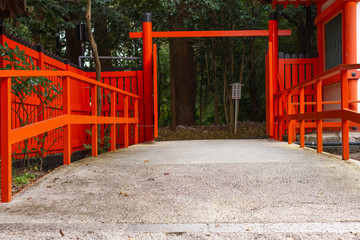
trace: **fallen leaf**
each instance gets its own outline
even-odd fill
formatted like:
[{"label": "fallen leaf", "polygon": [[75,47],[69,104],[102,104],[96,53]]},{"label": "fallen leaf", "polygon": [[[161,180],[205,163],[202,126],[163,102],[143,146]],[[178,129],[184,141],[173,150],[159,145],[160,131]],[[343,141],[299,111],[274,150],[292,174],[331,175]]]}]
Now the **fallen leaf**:
[{"label": "fallen leaf", "polygon": [[246,231],[252,231],[252,229],[251,228],[247,228]]},{"label": "fallen leaf", "polygon": [[149,161],[147,160],[145,160],[144,163],[149,163]]},{"label": "fallen leaf", "polygon": [[164,175],[169,175],[169,173],[164,173]]},{"label": "fallen leaf", "polygon": [[206,236],[210,237],[210,234],[206,234]]},{"label": "fallen leaf", "polygon": [[59,231],[59,233],[60,233],[63,238],[65,235],[62,230],[61,228]]},{"label": "fallen leaf", "polygon": [[125,194],[125,192],[124,191],[120,191],[120,194]]}]

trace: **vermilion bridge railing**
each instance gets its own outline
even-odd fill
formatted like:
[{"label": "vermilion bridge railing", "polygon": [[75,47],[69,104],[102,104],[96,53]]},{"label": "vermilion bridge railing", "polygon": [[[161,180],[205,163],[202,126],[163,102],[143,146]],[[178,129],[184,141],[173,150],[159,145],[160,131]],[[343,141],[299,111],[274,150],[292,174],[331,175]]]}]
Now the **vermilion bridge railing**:
[{"label": "vermilion bridge railing", "polygon": [[[315,120],[307,126],[316,128],[317,136],[317,152],[321,153],[323,151],[322,146],[322,138],[323,128],[340,128],[342,132],[342,157],[345,161],[349,159],[349,126],[360,126],[360,113],[349,109],[349,103],[358,103],[359,101],[350,101],[349,96],[348,81],[352,79],[359,79],[359,73],[356,69],[360,69],[360,64],[344,64],[317,75],[305,81],[280,91],[274,94],[274,102],[279,104],[279,114],[275,118],[275,125],[280,126],[276,130],[281,134],[285,128],[288,135],[288,143],[292,144],[295,134],[295,125],[299,123],[300,135],[300,147],[303,148],[305,144],[305,120]],[[334,79],[341,83],[341,101],[323,101],[323,85],[329,81],[334,82]],[[315,101],[306,101],[305,96],[305,88],[314,85],[315,97]],[[322,106],[326,104],[340,104],[340,109],[336,110],[330,110],[324,111]],[[304,106],[314,105],[316,110],[309,112]],[[342,119],[338,122],[324,122],[325,119]],[[299,106],[299,113],[294,112],[294,106]],[[298,94],[298,99],[293,98],[294,94]]]},{"label": "vermilion bridge railing", "polygon": [[[134,124],[134,143],[138,144],[139,102],[139,96],[110,85],[102,83],[70,71],[51,71],[41,70],[37,71],[27,70],[18,71],[14,70],[2,70],[0,74],[1,83],[0,87],[1,101],[1,174],[1,202],[10,202],[12,195],[12,145],[21,141],[58,128],[63,128],[63,142],[64,164],[70,164],[71,160],[71,136],[70,125],[81,124],[86,124],[91,125],[92,134],[91,138],[92,148],[92,155],[97,157],[98,151],[97,124],[111,124],[110,140],[111,146],[111,151],[116,150],[116,124],[121,124],[125,125],[124,138],[126,148],[129,144],[129,131],[126,131],[130,124]],[[11,107],[12,101],[11,84],[11,77],[31,77],[29,76],[37,77],[41,76],[46,77],[61,77],[63,94],[62,99],[62,115],[17,128],[12,128],[12,111]],[[89,85],[91,90],[91,101],[91,115],[79,115],[72,111],[70,84],[71,81],[84,83]],[[116,113],[116,104],[111,104],[110,109],[110,116],[97,116],[97,87],[110,92],[111,103],[115,103],[118,96],[123,96],[123,100],[124,116],[119,117]],[[129,116],[129,108],[130,98],[132,98],[132,105],[134,106],[133,117]]]},{"label": "vermilion bridge railing", "polygon": [[[46,70],[69,71],[95,80],[95,73],[86,71],[72,64],[68,61],[46,51],[39,45],[33,45],[9,34],[7,34],[4,28],[0,26],[0,44],[4,45],[6,43],[10,49],[18,48],[23,51],[26,57],[26,61],[30,63],[30,57],[39,70]],[[142,69],[102,72],[100,81],[139,96],[139,142],[145,142],[145,127],[152,124],[145,124],[144,78]],[[71,110],[73,114],[82,115],[89,115],[91,110],[89,102],[90,89],[84,82],[72,81],[71,86]],[[44,156],[55,154],[61,154],[63,151],[63,145],[62,141],[63,133],[58,128],[49,132],[44,140],[44,148],[48,149]],[[90,125],[84,124],[71,129],[71,133],[72,152],[78,152],[84,150],[84,144],[90,144],[90,137],[86,132]],[[34,122],[40,121],[63,115],[62,102],[62,96],[59,96],[42,113],[35,117],[32,116]],[[31,95],[24,104],[24,108],[29,112],[34,112],[39,106],[39,98],[35,95]],[[18,159],[24,159],[24,154],[21,150],[25,147],[24,142],[12,145],[13,158]],[[102,116],[109,116],[109,105],[107,96],[102,92],[103,97],[102,106]],[[116,113],[124,117],[123,100],[117,98],[116,107]],[[129,145],[134,144],[134,124],[130,124],[129,128],[125,131],[129,131]],[[33,138],[27,139],[27,149],[37,149],[38,142]],[[20,120],[16,116],[15,110],[12,113],[12,127],[16,128],[21,126]],[[62,81],[57,77],[49,77],[52,82],[62,87]],[[125,147],[125,139],[118,137],[117,142],[117,147]],[[117,128],[118,136],[123,136],[125,130],[123,126]],[[128,110],[130,115],[134,112],[133,102],[130,101]],[[7,63],[0,56],[0,68],[5,67]],[[35,150],[28,153],[30,158],[37,156]],[[13,98],[12,105],[14,107],[18,104],[17,99]],[[101,137],[104,137],[105,127],[102,124]],[[148,104],[145,108],[152,108]],[[20,111],[19,115],[26,114]],[[36,115],[39,112],[35,111]]]}]

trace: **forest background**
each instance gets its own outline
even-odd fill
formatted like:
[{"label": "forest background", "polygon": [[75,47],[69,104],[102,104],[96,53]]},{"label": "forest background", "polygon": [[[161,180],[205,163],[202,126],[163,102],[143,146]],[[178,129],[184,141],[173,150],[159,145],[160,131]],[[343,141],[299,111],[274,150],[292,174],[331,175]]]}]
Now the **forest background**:
[{"label": "forest background", "polygon": [[[221,37],[217,38],[195,38],[153,39],[158,47],[158,82],[159,126],[170,126],[174,129],[178,125],[187,126],[217,124],[226,124],[230,131],[234,125],[234,102],[231,98],[230,84],[237,82],[243,83],[242,96],[239,105],[239,121],[265,122],[265,57],[268,41],[267,37]],[[148,12],[152,13],[153,31],[244,30],[257,30],[268,29],[269,12],[272,11],[270,1],[259,0],[134,0],[92,0],[92,20],[93,32],[100,56],[141,57],[142,45],[141,39],[129,39],[129,32],[141,31],[142,14]],[[86,0],[28,0],[27,4],[34,7],[32,15],[3,20],[3,24],[10,33],[29,41],[43,45],[45,49],[57,54],[73,63],[77,64],[79,55],[91,55],[89,43],[80,41],[78,37],[77,25],[85,22]],[[315,6],[300,6],[296,8],[290,5],[286,9],[280,8],[275,9],[279,15],[279,29],[292,29],[291,37],[279,37],[279,52],[302,54],[310,57],[316,55],[316,29],[313,23],[316,12]],[[142,63],[134,60],[101,60],[102,71],[116,68],[129,69]],[[90,61],[84,64],[92,68],[95,64]]]}]

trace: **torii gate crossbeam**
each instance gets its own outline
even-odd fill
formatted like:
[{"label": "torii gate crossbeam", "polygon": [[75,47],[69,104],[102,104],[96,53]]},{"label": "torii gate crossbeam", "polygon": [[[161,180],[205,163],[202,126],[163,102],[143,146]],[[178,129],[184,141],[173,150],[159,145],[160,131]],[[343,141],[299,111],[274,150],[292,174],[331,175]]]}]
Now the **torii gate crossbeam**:
[{"label": "torii gate crossbeam", "polygon": [[[269,30],[230,30],[226,31],[182,31],[160,32],[152,32],[152,38],[164,38],[197,37],[252,37],[269,36]],[[278,36],[290,36],[291,34],[291,30],[278,30]],[[142,38],[142,32],[129,32],[130,38]]]}]

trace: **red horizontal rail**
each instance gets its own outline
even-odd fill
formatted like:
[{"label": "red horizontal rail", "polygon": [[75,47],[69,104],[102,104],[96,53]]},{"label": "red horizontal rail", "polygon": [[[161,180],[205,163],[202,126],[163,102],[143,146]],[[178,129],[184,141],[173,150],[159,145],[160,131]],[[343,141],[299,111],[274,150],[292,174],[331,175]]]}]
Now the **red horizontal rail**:
[{"label": "red horizontal rail", "polygon": [[[101,72],[101,76],[102,78],[113,77],[135,77],[137,76],[137,72],[135,71],[116,71],[114,72]],[[95,72],[92,72],[88,73],[88,75],[90,78],[94,78],[96,77],[96,73]]]},{"label": "red horizontal rail", "polygon": [[[265,36],[269,36],[269,31],[267,30],[230,30],[226,31],[182,31],[160,32],[152,32],[152,38],[177,38],[184,37],[182,38],[193,37],[252,37]],[[291,34],[291,30],[278,30],[278,36],[290,36]],[[129,34],[130,38],[142,38],[142,32],[130,32]]]},{"label": "red horizontal rail", "polygon": [[98,86],[99,87],[129,96],[135,98],[139,98],[139,96],[125,91],[107,84],[99,82],[95,80],[80,75],[69,71],[48,71],[26,70],[2,70],[4,71],[0,71],[0,78],[15,77],[41,77],[39,76],[48,77],[54,76],[61,77],[71,77],[79,81]]},{"label": "red horizontal rail", "polygon": [[323,80],[321,81],[325,81],[330,78],[337,75],[340,75],[342,70],[347,70],[360,69],[360,64],[342,64],[329,70],[319,74],[303,82],[279,92],[274,95],[278,96],[284,94],[286,94],[293,91],[309,85],[314,84],[318,81]]},{"label": "red horizontal rail", "polygon": [[64,125],[73,124],[71,125],[78,124],[124,124],[126,123],[133,124],[137,123],[138,119],[134,118],[114,117],[93,116],[75,115],[64,115],[62,116],[56,117],[39,122],[33,123],[34,124],[24,126],[11,130],[10,135],[10,143],[13,144],[29,138],[34,137],[41,134],[64,126]]}]

